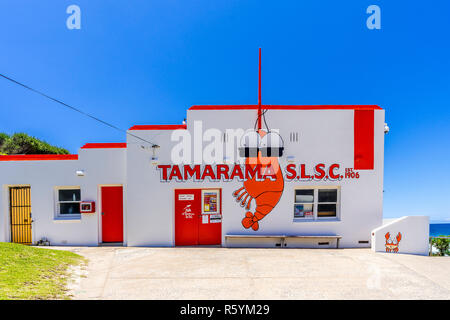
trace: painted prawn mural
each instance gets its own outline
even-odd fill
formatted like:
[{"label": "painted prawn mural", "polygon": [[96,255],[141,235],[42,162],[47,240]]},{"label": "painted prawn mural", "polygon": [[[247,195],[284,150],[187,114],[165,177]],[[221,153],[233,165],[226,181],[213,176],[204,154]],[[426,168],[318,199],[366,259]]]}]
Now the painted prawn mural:
[{"label": "painted prawn mural", "polygon": [[386,252],[390,252],[397,253],[399,250],[399,244],[402,238],[402,235],[399,231],[397,235],[394,239],[393,239],[388,231],[385,235],[386,243],[385,242]]},{"label": "painted prawn mural", "polygon": [[[247,150],[245,155],[241,154],[246,158],[245,164],[253,170],[260,170],[262,174],[258,177],[255,173],[252,178],[245,180],[242,187],[231,193],[246,211],[245,216],[242,221],[243,227],[247,229],[251,228],[256,232],[259,228],[259,222],[272,211],[279,201],[282,195],[284,188],[284,180],[282,172],[280,168],[278,158],[282,155],[283,149],[283,142],[281,137],[278,133],[271,131],[267,128],[267,131],[259,130],[246,133],[241,141],[242,150]],[[251,203],[253,199],[256,204],[254,211],[251,210]]]}]

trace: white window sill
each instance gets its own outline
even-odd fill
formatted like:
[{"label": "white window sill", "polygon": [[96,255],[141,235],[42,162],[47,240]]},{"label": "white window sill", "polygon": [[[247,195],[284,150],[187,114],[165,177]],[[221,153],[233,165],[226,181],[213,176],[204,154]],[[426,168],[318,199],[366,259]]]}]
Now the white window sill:
[{"label": "white window sill", "polygon": [[81,215],[79,216],[63,217],[61,216],[55,217],[53,221],[55,223],[77,223],[81,222]]},{"label": "white window sill", "polygon": [[316,219],[306,218],[294,218],[293,221],[295,223],[304,223],[329,222],[339,222],[342,221],[338,218],[320,218]]}]

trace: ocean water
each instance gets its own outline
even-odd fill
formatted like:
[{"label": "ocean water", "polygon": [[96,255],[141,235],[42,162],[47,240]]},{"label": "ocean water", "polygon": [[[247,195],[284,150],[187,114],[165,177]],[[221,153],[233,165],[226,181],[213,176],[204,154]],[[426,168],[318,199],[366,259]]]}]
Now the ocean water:
[{"label": "ocean water", "polygon": [[436,236],[445,235],[450,236],[450,223],[431,223],[430,226],[430,236]]}]

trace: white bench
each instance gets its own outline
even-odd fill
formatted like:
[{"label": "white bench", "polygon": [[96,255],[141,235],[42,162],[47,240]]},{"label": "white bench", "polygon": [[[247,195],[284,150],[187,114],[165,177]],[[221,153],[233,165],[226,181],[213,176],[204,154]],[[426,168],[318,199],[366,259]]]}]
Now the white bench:
[{"label": "white bench", "polygon": [[231,234],[229,235],[225,235],[225,240],[232,239],[259,239],[257,238],[266,239],[280,239],[280,246],[285,248],[286,239],[311,239],[336,240],[336,248],[339,248],[339,240],[343,237],[336,235],[237,235]]}]

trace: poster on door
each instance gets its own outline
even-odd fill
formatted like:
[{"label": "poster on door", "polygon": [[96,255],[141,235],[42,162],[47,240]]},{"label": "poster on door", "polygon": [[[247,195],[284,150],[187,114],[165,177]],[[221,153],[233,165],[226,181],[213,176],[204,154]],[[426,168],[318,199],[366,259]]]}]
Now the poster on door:
[{"label": "poster on door", "polygon": [[217,206],[218,200],[218,193],[216,192],[204,192],[203,197],[203,202],[204,206],[203,211],[205,213],[214,213],[218,212]]},{"label": "poster on door", "polygon": [[183,201],[189,201],[194,200],[194,194],[179,194],[178,199],[178,200]]}]

